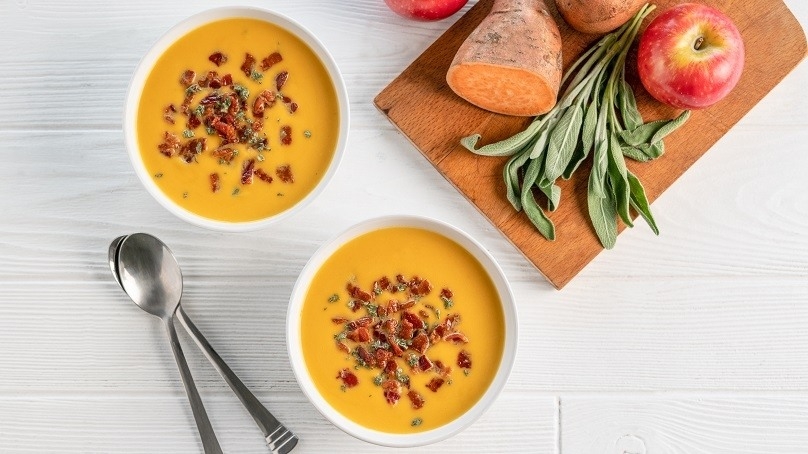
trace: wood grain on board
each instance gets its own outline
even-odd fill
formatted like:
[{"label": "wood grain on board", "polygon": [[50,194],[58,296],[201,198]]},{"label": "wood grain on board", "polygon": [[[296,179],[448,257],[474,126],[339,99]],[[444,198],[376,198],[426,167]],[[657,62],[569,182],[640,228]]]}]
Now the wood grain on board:
[{"label": "wood grain on board", "polygon": [[[481,133],[484,145],[506,138],[526,127],[530,119],[494,114],[475,107],[455,95],[445,82],[445,74],[454,55],[466,37],[490,11],[493,0],[481,0],[441,36],[375,98],[375,104],[389,119],[453,185],[495,225],[555,287],[560,289],[581,271],[602,249],[589,220],[586,203],[586,189],[589,170],[588,163],[580,168],[570,181],[559,181],[562,192],[560,207],[550,215],[556,226],[556,241],[548,241],[538,233],[524,214],[515,211],[506,198],[502,170],[506,158],[493,158],[474,155],[459,145],[459,140],[468,134]],[[805,35],[799,23],[781,0],[745,1],[718,0],[709,3],[729,15],[742,33],[746,50],[745,68],[741,79],[731,94],[721,102],[705,110],[695,112],[684,126],[666,139],[666,154],[658,160],[644,164],[629,162],[629,168],[641,179],[651,202],[658,197],[795,67],[806,55]],[[636,79],[634,49],[629,55],[627,76],[635,91],[639,107],[646,121],[673,117],[677,112],[661,105],[652,99]],[[564,66],[572,63],[581,51],[600,37],[576,33],[560,18],[551,1],[547,3],[562,33]],[[649,23],[658,13],[679,2],[675,0],[656,1],[657,8],[644,23]],[[649,228],[640,220],[634,228]]]}]

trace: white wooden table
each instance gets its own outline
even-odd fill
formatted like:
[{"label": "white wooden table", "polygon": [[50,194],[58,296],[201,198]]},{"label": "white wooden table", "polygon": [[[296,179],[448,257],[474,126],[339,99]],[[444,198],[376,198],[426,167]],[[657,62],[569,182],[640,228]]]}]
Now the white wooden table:
[{"label": "white wooden table", "polygon": [[[327,44],[345,75],[354,123],[343,165],[326,192],[299,215],[272,228],[248,234],[220,234],[189,226],[160,207],[140,185],[126,156],[121,128],[122,106],[128,81],[140,57],[167,28],[194,12],[235,1],[3,0],[0,4],[0,408],[0,453],[194,453],[201,445],[160,324],[127,301],[110,276],[105,259],[109,240],[121,234],[144,230],[163,238],[176,252],[186,278],[185,307],[214,346],[265,404],[302,438],[297,452],[381,452],[386,450],[350,438],[323,419],[298,389],[287,359],[284,336],[287,299],[299,271],[319,245],[354,222],[379,215],[401,213],[429,215],[453,223],[483,242],[500,262],[513,285],[520,313],[520,348],[515,369],[503,394],[490,411],[467,431],[430,449],[440,452],[625,453],[808,453],[808,64],[802,64],[653,205],[662,233],[658,238],[642,225],[621,235],[615,250],[602,254],[561,292],[554,290],[502,236],[373,108],[370,100],[457,17],[437,23],[410,22],[393,15],[381,0],[239,1],[284,12],[310,28]],[[189,361],[226,453],[268,453],[257,429],[225,384],[184,336]],[[808,24],[808,2],[786,1],[805,28]]]}]

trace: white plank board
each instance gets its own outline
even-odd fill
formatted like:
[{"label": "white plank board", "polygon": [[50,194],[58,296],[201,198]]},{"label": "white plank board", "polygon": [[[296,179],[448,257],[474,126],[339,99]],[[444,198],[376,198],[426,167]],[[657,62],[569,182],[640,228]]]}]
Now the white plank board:
[{"label": "white plank board", "polygon": [[786,397],[714,397],[692,398],[639,397],[609,398],[561,398],[561,449],[564,454],[756,454],[764,453],[797,454],[808,452],[808,395]]},{"label": "white plank board", "polygon": [[[8,398],[0,397],[0,449],[4,454],[57,452],[62,453],[193,453],[202,451],[186,398],[181,395],[137,395],[119,396],[82,394],[70,397],[54,396]],[[505,394],[468,430],[430,447],[429,451],[451,453],[500,453],[505,440],[511,452],[555,453],[557,438],[555,431],[557,411],[555,399]],[[357,440],[342,432],[322,417],[301,395],[274,394],[268,398],[259,394],[259,399],[301,439],[294,453],[352,452],[358,453],[424,452],[418,449],[395,449],[383,448]],[[203,399],[222,447],[226,453],[268,453],[261,433],[233,395],[203,394]]]}]

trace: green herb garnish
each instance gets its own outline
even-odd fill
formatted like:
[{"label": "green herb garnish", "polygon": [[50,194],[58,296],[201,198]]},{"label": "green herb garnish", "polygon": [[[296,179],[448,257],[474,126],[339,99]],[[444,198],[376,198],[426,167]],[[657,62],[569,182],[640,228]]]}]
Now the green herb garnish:
[{"label": "green herb garnish", "polygon": [[629,210],[635,209],[657,235],[658,229],[653,218],[645,192],[638,178],[626,168],[624,157],[639,161],[649,161],[664,154],[663,139],[686,121],[690,114],[688,110],[673,120],[643,123],[631,88],[625,79],[626,56],[643,20],[655,7],[647,3],[632,19],[617,30],[604,36],[578,59],[568,70],[560,84],[567,87],[552,110],[538,117],[523,131],[507,139],[475,149],[481,135],[474,135],[463,138],[461,144],[474,153],[489,156],[513,156],[506,164],[503,172],[508,199],[517,211],[524,211],[539,232],[549,240],[555,239],[555,226],[535,199],[533,188],[537,188],[547,199],[547,211],[554,212],[560,203],[561,188],[555,184],[558,178],[568,179],[592,151],[594,158],[589,178],[587,199],[590,219],[601,244],[606,248],[612,248],[616,241],[618,216],[629,228],[633,225]]},{"label": "green herb garnish", "polygon": [[411,426],[415,427],[421,425],[423,421],[422,418],[418,417],[417,417],[413,419],[411,423]]},{"label": "green herb garnish", "polygon": [[329,295],[328,301],[329,303],[333,303],[338,302],[340,297],[339,296],[337,293],[335,293],[330,296]]},{"label": "green herb garnish", "polygon": [[238,84],[234,84],[233,87],[233,91],[237,93],[240,98],[245,101],[248,99],[250,93],[248,88]]},{"label": "green herb garnish", "polygon": [[240,193],[240,189],[238,188],[234,188],[231,195],[235,196],[239,194]]},{"label": "green herb garnish", "polygon": [[190,130],[186,129],[187,130],[184,130],[182,134],[184,138],[190,138],[194,137],[194,132]]},{"label": "green herb garnish", "polygon": [[255,70],[253,70],[250,75],[250,78],[258,82],[259,83],[261,83],[264,76],[263,75],[263,74]]},{"label": "green herb garnish", "polygon": [[198,84],[194,83],[186,88],[185,93],[186,97],[190,97],[199,92],[203,90],[202,89]]},{"label": "green herb garnish", "polygon": [[310,130],[304,130],[304,132],[303,134],[305,138],[311,138],[312,134]]},{"label": "green herb garnish", "polygon": [[153,177],[157,178],[161,178],[163,177],[163,173],[157,173],[153,175],[155,176]]},{"label": "green herb garnish", "polygon": [[441,296],[440,298],[444,305],[444,308],[448,310],[448,309],[452,308],[454,304],[452,299],[448,298],[444,296]]}]

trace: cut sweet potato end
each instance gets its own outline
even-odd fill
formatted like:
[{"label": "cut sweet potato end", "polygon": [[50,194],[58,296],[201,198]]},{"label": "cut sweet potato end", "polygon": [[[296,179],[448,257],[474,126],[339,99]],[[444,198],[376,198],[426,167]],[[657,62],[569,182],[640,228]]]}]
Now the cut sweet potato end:
[{"label": "cut sweet potato end", "polygon": [[485,63],[461,63],[451,67],[447,74],[447,82],[454,92],[467,101],[483,109],[502,114],[518,116],[536,116],[547,112],[555,105],[557,94],[550,86],[544,78],[533,72],[523,69]]}]

